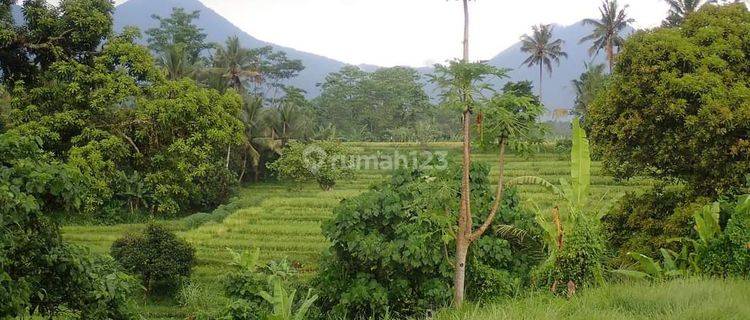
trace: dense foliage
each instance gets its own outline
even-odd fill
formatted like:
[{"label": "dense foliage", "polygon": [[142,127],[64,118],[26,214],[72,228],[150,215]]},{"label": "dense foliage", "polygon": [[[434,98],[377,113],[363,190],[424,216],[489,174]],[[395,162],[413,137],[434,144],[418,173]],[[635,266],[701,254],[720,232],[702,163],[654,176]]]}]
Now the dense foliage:
[{"label": "dense foliage", "polygon": [[603,155],[604,166],[619,177],[629,177],[644,174],[659,178],[685,180],[698,194],[709,195],[733,191],[743,183],[744,174],[750,170],[750,60],[747,49],[750,44],[750,14],[743,4],[721,6],[709,5],[686,17],[680,28],[661,28],[636,33],[625,42],[609,84],[603,94],[588,109],[592,139]]},{"label": "dense foliage", "polygon": [[733,199],[708,205],[694,213],[696,228],[699,235],[699,240],[695,241],[694,245],[697,256],[696,263],[699,272],[703,274],[725,277],[731,276],[738,277],[750,277],[750,195],[744,195]]},{"label": "dense foliage", "polygon": [[[79,168],[82,173],[92,179],[91,190],[83,201],[83,211],[114,222],[122,218],[122,211],[146,210],[155,213],[172,215],[182,211],[211,207],[226,199],[237,178],[223,161],[231,145],[240,145],[243,140],[242,125],[238,117],[241,101],[238,95],[232,93],[220,94],[216,91],[200,88],[191,80],[167,81],[146,49],[134,43],[137,32],[127,29],[122,35],[108,37],[106,41],[92,48],[82,46],[70,48],[88,58],[77,60],[60,56],[32,72],[11,63],[4,64],[6,80],[32,78],[37,81],[8,82],[14,97],[6,119],[7,130],[39,139],[44,149],[53,153],[55,159]],[[32,14],[47,10],[47,14],[72,15],[77,12],[66,12],[95,1],[67,1],[59,8],[34,8],[35,2],[26,3],[27,20],[34,21]],[[34,28],[36,24],[30,23],[28,27],[16,30],[16,38],[24,38],[26,32],[43,32]],[[110,7],[103,11],[111,25]],[[107,38],[108,29],[95,39]]]},{"label": "dense foliage", "polygon": [[224,315],[222,319],[233,320],[258,319],[291,320],[298,320],[307,319],[307,314],[317,299],[317,295],[313,295],[311,289],[307,289],[307,295],[297,300],[297,295],[299,279],[297,275],[298,271],[286,260],[272,261],[261,268],[259,262],[260,250],[256,250],[253,254],[247,251],[240,253],[230,250],[233,259],[232,264],[233,270],[224,277],[224,286],[225,294],[230,300],[229,306],[223,311]]},{"label": "dense foliage", "polygon": [[83,206],[92,182],[74,165],[62,163],[54,159],[52,154],[41,149],[39,140],[10,133],[0,135],[0,219],[0,318],[22,317],[29,312],[46,316],[53,316],[63,312],[85,318],[130,319],[129,302],[133,282],[117,269],[111,260],[91,255],[85,250],[64,244],[59,231],[59,220],[65,212],[78,210]]},{"label": "dense foliage", "polygon": [[[334,212],[334,219],[324,225],[324,233],[333,245],[322,259],[321,271],[317,279],[317,287],[321,295],[321,309],[334,315],[353,317],[377,316],[388,313],[401,317],[419,315],[447,304],[451,297],[452,268],[449,256],[454,251],[452,226],[458,213],[456,189],[459,183],[457,169],[435,174],[416,170],[398,172],[387,182],[374,186],[372,190],[357,197],[346,200]],[[527,279],[528,272],[534,261],[530,254],[494,233],[489,233],[473,246],[470,254],[468,281],[477,285],[468,287],[470,297],[482,298],[513,294]],[[532,233],[538,230],[529,214],[518,209],[518,197],[511,191],[504,199],[497,224],[514,224]],[[476,165],[471,173],[474,202],[479,212],[487,212],[492,199],[488,186],[488,168]]]},{"label": "dense foliage", "polygon": [[148,225],[142,234],[129,234],[115,241],[111,247],[110,254],[122,267],[130,273],[139,276],[148,294],[169,294],[174,293],[181,283],[189,277],[195,264],[195,250],[191,245],[163,227],[155,225]]},{"label": "dense foliage", "polygon": [[404,67],[384,68],[370,73],[355,67],[345,67],[338,72],[328,75],[321,85],[322,93],[314,102],[323,126],[330,124],[335,127],[343,138],[356,141],[411,140],[417,137],[426,141],[433,141],[450,133],[450,126],[440,127],[443,123],[449,124],[452,122],[448,113],[431,105],[428,95],[424,91],[422,77],[416,70]]},{"label": "dense foliage", "polygon": [[708,201],[695,200],[682,188],[670,188],[662,186],[655,187],[640,193],[632,192],[625,195],[610,209],[603,219],[604,228],[610,243],[616,252],[617,258],[612,261],[612,265],[624,264],[632,260],[627,257],[628,252],[635,252],[652,257],[659,256],[659,249],[666,248],[678,251],[680,243],[674,239],[695,237],[693,213]]},{"label": "dense foliage", "polygon": [[298,182],[310,181],[314,181],[324,190],[331,190],[335,185],[337,180],[353,176],[354,165],[350,149],[341,143],[333,141],[318,141],[307,144],[299,142],[292,142],[284,149],[280,158],[274,162],[268,165],[269,169],[277,173],[281,178],[292,179]]}]

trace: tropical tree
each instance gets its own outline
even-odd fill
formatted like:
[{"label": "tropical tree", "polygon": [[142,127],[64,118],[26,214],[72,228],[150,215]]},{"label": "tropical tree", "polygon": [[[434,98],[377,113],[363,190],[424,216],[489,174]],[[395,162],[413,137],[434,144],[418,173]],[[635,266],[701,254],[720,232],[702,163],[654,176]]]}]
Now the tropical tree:
[{"label": "tropical tree", "polygon": [[584,122],[588,107],[594,100],[597,94],[604,86],[607,76],[605,73],[605,64],[592,64],[586,63],[585,65],[586,71],[580,75],[578,79],[572,80],[572,84],[576,94],[573,112],[576,115],[582,118]]},{"label": "tropical tree", "polygon": [[157,15],[152,15],[152,18],[157,21],[159,26],[146,30],[146,34],[148,37],[148,47],[157,54],[161,54],[168,51],[176,44],[182,44],[185,54],[189,57],[191,62],[197,62],[200,58],[202,52],[207,49],[211,49],[211,45],[205,42],[207,35],[193,21],[199,19],[200,15],[200,11],[187,12],[182,8],[173,8],[170,16],[165,18]]},{"label": "tropical tree", "polygon": [[570,171],[570,181],[561,178],[559,187],[540,177],[528,176],[518,177],[508,181],[507,187],[529,184],[543,187],[560,199],[567,213],[567,219],[562,219],[558,205],[552,209],[552,222],[541,212],[537,212],[537,221],[545,231],[545,242],[550,256],[539,270],[539,276],[547,279],[553,292],[558,292],[558,284],[567,283],[567,295],[575,294],[575,288],[585,283],[595,281],[602,284],[603,257],[605,257],[604,238],[601,232],[600,220],[606,212],[605,207],[607,203],[602,204],[602,199],[595,199],[590,196],[591,174],[591,162],[589,141],[578,119],[574,119],[572,125],[572,141]]},{"label": "tropical tree", "polygon": [[599,10],[601,15],[600,20],[590,19],[586,19],[582,22],[586,25],[592,25],[594,29],[592,33],[582,38],[578,43],[583,43],[589,41],[593,41],[592,45],[589,49],[589,54],[593,56],[603,49],[605,51],[610,71],[612,70],[617,49],[622,45],[624,40],[620,33],[627,28],[629,23],[633,23],[634,19],[628,17],[626,11],[629,6],[625,5],[624,7],[620,8],[617,0],[604,0]]},{"label": "tropical tree", "polygon": [[559,65],[561,57],[567,58],[567,53],[562,50],[563,40],[559,39],[553,39],[553,26],[541,24],[532,27],[533,32],[531,36],[526,34],[521,37],[522,44],[521,51],[530,55],[523,63],[529,67],[539,66],[539,97],[542,98],[542,92],[543,70],[545,66],[551,76],[553,62]]},{"label": "tropical tree", "polygon": [[187,77],[193,77],[199,69],[199,64],[194,61],[189,55],[184,44],[175,44],[168,47],[162,52],[158,58],[157,63],[164,68],[165,71],[169,80],[176,80]]},{"label": "tropical tree", "polygon": [[237,36],[232,36],[227,39],[224,46],[218,45],[215,48],[215,52],[213,56],[213,65],[215,69],[227,83],[231,87],[235,88],[239,92],[245,92],[244,83],[247,79],[257,82],[261,81],[259,70],[258,62],[248,49],[242,47]]},{"label": "tropical tree", "polygon": [[420,73],[414,69],[405,67],[382,68],[372,72],[365,72],[354,66],[346,66],[338,72],[329,74],[320,86],[321,94],[314,102],[321,119],[326,119],[324,125],[332,124],[347,138],[353,140],[371,139],[376,140],[385,140],[393,138],[392,133],[401,128],[407,128],[410,132],[420,120],[430,119],[434,112],[429,97],[425,92]]},{"label": "tropical tree", "polygon": [[686,16],[696,11],[704,4],[704,0],[665,0],[670,7],[667,18],[661,24],[666,27],[674,27],[680,25]]}]

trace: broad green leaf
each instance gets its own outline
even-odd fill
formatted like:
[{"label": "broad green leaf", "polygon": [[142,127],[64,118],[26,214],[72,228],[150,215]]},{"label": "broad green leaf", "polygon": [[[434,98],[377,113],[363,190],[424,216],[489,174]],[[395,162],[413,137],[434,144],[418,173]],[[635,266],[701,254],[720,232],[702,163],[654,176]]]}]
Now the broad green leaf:
[{"label": "broad green leaf", "polygon": [[639,267],[645,272],[651,276],[655,278],[661,278],[662,273],[662,269],[657,262],[656,262],[651,258],[640,253],[628,252],[627,255],[633,258],[639,262]]},{"label": "broad green leaf", "polygon": [[579,207],[583,206],[587,195],[590,184],[590,169],[591,163],[590,156],[589,143],[585,131],[580,126],[579,119],[574,119],[573,124],[573,132],[572,141],[573,145],[571,151],[571,184],[574,192],[574,202],[575,206]]}]

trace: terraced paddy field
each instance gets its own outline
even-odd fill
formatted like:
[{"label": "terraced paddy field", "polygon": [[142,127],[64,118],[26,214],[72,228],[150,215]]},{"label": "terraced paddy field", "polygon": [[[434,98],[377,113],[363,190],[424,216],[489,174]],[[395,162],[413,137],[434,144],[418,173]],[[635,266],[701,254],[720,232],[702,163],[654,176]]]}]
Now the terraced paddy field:
[{"label": "terraced paddy field", "polygon": [[[388,177],[391,171],[378,169],[372,164],[368,169],[358,170],[354,178],[339,182],[333,191],[322,191],[313,183],[301,185],[285,183],[262,183],[241,188],[229,205],[221,210],[222,214],[202,215],[208,222],[196,224],[194,217],[161,222],[197,247],[198,264],[191,279],[213,296],[221,296],[220,277],[228,271],[230,258],[227,248],[238,250],[260,247],[262,260],[267,261],[285,258],[300,267],[303,277],[309,277],[316,271],[320,254],[328,245],[321,233],[321,223],[331,217],[332,211],[342,199],[355,196],[367,190],[369,186]],[[541,153],[528,159],[515,155],[509,155],[505,173],[510,177],[535,175],[556,183],[560,178],[569,176],[569,162],[564,156],[552,153]],[[124,224],[111,226],[67,226],[63,229],[66,240],[89,247],[94,252],[106,254],[114,241],[125,233],[137,231],[143,228],[144,224]],[[459,161],[460,144],[454,143],[414,144],[402,143],[352,143],[349,145],[362,155],[391,155],[395,153],[407,155],[413,152],[445,152],[450,162]],[[593,163],[592,168],[592,192],[595,198],[611,199],[631,190],[641,189],[650,182],[642,180],[616,182],[612,178],[602,175],[600,163]],[[185,318],[176,301],[167,301],[149,302],[144,305],[144,317],[151,319],[166,319]],[[552,207],[556,199],[540,187],[522,185],[520,192],[521,198],[542,208]],[[474,160],[491,164],[497,162],[494,153],[475,153]],[[497,179],[497,168],[492,167],[493,184]],[[219,308],[225,302],[217,301],[215,305]]]}]

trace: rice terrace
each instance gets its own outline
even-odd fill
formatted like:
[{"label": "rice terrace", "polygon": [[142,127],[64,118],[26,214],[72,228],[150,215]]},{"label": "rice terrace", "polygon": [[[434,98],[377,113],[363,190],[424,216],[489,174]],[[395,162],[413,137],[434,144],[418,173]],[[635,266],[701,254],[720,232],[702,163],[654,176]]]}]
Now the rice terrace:
[{"label": "rice terrace", "polygon": [[348,1],[132,0],[0,0],[0,319],[238,319],[298,320],[349,319],[750,319],[750,95],[750,13],[747,1],[655,0],[531,0],[525,3],[483,0]]}]

